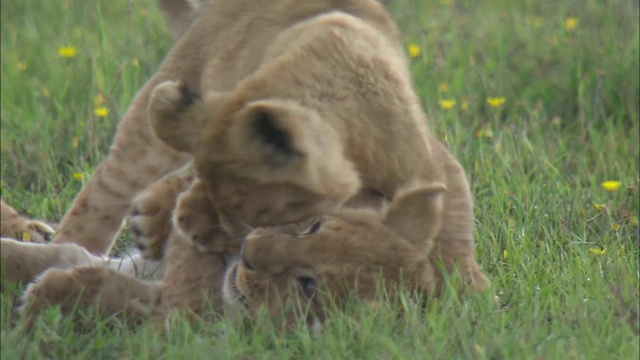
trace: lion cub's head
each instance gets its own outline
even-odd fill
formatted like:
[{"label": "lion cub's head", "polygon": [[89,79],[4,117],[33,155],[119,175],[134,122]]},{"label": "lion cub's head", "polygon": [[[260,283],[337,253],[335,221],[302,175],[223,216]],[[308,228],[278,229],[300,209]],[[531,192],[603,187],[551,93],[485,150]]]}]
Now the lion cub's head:
[{"label": "lion cub's head", "polygon": [[295,319],[297,310],[308,309],[307,320],[316,319],[323,321],[326,315],[324,310],[328,300],[339,306],[352,295],[365,302],[375,302],[377,286],[381,281],[387,290],[401,284],[411,290],[427,295],[435,282],[434,269],[428,257],[433,245],[433,239],[440,231],[442,219],[442,198],[445,185],[435,184],[430,186],[411,190],[401,193],[381,212],[366,210],[344,209],[334,214],[303,223],[256,229],[245,239],[241,259],[228,268],[223,288],[223,297],[229,310],[245,308],[251,313],[262,309],[275,316],[284,316],[287,323]]},{"label": "lion cub's head", "polygon": [[212,202],[222,213],[240,219],[253,226],[266,226],[301,221],[308,218],[333,211],[357,191],[360,185],[358,176],[351,162],[345,158],[339,136],[315,111],[297,103],[279,99],[247,101],[237,94],[211,92],[199,99],[178,83],[169,81],[156,86],[151,98],[149,112],[151,123],[158,137],[175,149],[193,154],[200,179],[206,184]]}]

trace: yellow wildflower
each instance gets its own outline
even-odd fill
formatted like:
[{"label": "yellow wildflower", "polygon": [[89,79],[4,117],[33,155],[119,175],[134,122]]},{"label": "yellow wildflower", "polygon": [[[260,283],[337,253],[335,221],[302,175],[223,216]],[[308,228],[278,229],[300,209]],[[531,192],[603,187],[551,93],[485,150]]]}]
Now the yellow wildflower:
[{"label": "yellow wildflower", "polygon": [[79,145],[79,142],[78,137],[74,137],[73,140],[72,145],[74,149],[77,149]]},{"label": "yellow wildflower", "polygon": [[638,219],[634,216],[630,216],[629,219],[629,224],[634,227],[637,226],[638,226]]},{"label": "yellow wildflower", "polygon": [[612,223],[610,227],[611,231],[617,232],[616,231],[620,230],[621,226],[619,223],[613,222],[615,223]]},{"label": "yellow wildflower", "polygon": [[579,19],[575,17],[567,17],[565,20],[564,24],[566,29],[570,31],[575,29],[579,24]]},{"label": "yellow wildflower", "polygon": [[609,180],[601,183],[601,187],[605,190],[612,192],[617,190],[620,188],[621,184],[621,182],[617,181]]},{"label": "yellow wildflower", "polygon": [[448,84],[444,82],[440,82],[438,86],[438,92],[443,93],[447,92],[448,90]]},{"label": "yellow wildflower", "polygon": [[417,58],[421,53],[421,47],[416,44],[409,44],[407,47],[407,49],[411,58]]},{"label": "yellow wildflower", "polygon": [[72,173],[74,174],[72,175],[75,180],[80,181],[84,180],[84,174],[80,172],[74,172],[76,173]]},{"label": "yellow wildflower", "polygon": [[606,251],[605,249],[597,248],[590,248],[589,251],[594,254],[598,255],[602,255],[606,253]]},{"label": "yellow wildflower", "polygon": [[22,239],[22,241],[26,242],[30,242],[31,240],[31,234],[27,232],[23,232],[21,237]]},{"label": "yellow wildflower", "polygon": [[475,133],[475,137],[478,138],[485,138],[489,139],[492,138],[493,135],[491,129],[485,128],[484,128],[477,130]]},{"label": "yellow wildflower", "polygon": [[491,106],[495,108],[499,107],[505,103],[506,101],[505,97],[488,97],[486,100],[487,103]]},{"label": "yellow wildflower", "polygon": [[443,100],[439,100],[438,103],[440,106],[442,108],[446,110],[452,109],[456,104],[456,100],[452,99],[441,99]]},{"label": "yellow wildflower", "polygon": [[65,47],[60,47],[58,50],[59,55],[62,57],[67,58],[71,58],[75,57],[78,53],[77,49],[75,47],[71,46],[63,46]]},{"label": "yellow wildflower", "polygon": [[594,204],[594,208],[598,211],[604,211],[606,208],[607,207],[603,204]]},{"label": "yellow wildflower", "polygon": [[16,64],[18,71],[22,72],[26,70],[28,66],[26,62],[18,61]]},{"label": "yellow wildflower", "polygon": [[103,106],[98,106],[100,107],[96,107],[94,110],[95,115],[99,117],[105,117],[107,116],[109,112],[108,108],[107,108]]}]

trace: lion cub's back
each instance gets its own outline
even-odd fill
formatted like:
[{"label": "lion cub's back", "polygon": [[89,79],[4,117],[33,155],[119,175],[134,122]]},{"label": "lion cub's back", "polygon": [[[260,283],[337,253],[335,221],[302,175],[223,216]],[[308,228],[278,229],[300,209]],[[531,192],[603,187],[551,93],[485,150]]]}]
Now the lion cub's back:
[{"label": "lion cub's back", "polygon": [[173,60],[168,61],[174,65],[169,67],[183,74],[186,81],[196,88],[200,87],[203,92],[208,90],[225,91],[233,89],[238,82],[255,72],[265,59],[265,54],[280,34],[293,25],[318,15],[335,11],[342,11],[370,22],[392,36],[397,36],[397,31],[384,9],[378,2],[371,0],[318,0],[310,1],[288,0],[231,0],[210,1],[203,5],[192,27],[178,44],[179,51],[172,51]]}]

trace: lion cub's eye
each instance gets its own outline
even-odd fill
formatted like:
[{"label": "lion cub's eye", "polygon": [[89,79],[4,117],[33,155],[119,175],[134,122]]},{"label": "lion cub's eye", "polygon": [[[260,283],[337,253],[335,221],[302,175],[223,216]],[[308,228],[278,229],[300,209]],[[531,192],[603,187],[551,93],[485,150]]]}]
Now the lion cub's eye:
[{"label": "lion cub's eye", "polygon": [[305,298],[310,299],[314,294],[315,293],[316,281],[314,278],[310,277],[306,277],[302,276],[304,277],[298,277],[298,279],[297,280],[301,288],[302,294],[303,294]]},{"label": "lion cub's eye", "polygon": [[319,231],[322,225],[323,221],[322,220],[318,220],[314,222],[311,225],[301,232],[300,233],[299,235],[306,236],[312,235]]},{"label": "lion cub's eye", "polygon": [[242,261],[243,266],[247,269],[251,271],[254,271],[254,269],[250,263],[245,259],[247,258],[242,257],[241,261]]},{"label": "lion cub's eye", "polygon": [[254,271],[254,269],[252,265],[247,261],[245,256],[244,255],[244,248],[245,247],[241,248],[240,256],[240,260],[242,264],[247,270]]}]

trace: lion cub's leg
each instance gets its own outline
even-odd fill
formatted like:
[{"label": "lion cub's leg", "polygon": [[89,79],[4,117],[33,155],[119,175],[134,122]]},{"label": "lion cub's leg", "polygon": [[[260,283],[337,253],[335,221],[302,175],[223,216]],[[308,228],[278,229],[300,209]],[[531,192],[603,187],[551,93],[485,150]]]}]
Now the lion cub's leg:
[{"label": "lion cub's leg", "polygon": [[62,313],[68,314],[79,308],[96,307],[99,311],[111,314],[124,314],[127,320],[136,321],[141,319],[151,313],[159,298],[159,283],[141,280],[103,267],[80,267],[68,270],[51,269],[41,275],[37,280],[27,288],[23,296],[23,305],[20,310],[24,318],[31,319],[45,308],[55,305],[60,305]]},{"label": "lion cub's leg", "polygon": [[125,115],[119,126],[109,155],[99,166],[94,174],[79,193],[62,222],[59,230],[53,240],[54,243],[76,243],[84,247],[92,253],[104,255],[108,253],[136,194],[165,176],[183,167],[191,160],[191,156],[171,149],[155,136],[148,121],[147,105],[152,90],[161,79],[159,74],[158,77],[150,80],[140,92]]},{"label": "lion cub's leg", "polygon": [[47,241],[54,234],[55,230],[49,225],[43,222],[26,218],[21,216],[10,206],[0,199],[0,236],[3,237],[21,240],[41,243]]},{"label": "lion cub's leg", "polygon": [[0,240],[0,255],[2,266],[2,271],[1,280],[3,284],[6,281],[14,283],[21,282],[25,284],[32,281],[34,278],[49,268],[67,269],[77,266],[104,266],[104,260],[100,257],[95,256],[76,244],[49,244],[27,243],[21,242],[11,239],[4,238]]},{"label": "lion cub's leg", "polygon": [[[197,248],[194,244],[178,231],[174,231],[167,252],[167,266],[161,286],[162,297],[160,306],[157,310],[156,316],[166,316],[171,310],[187,310],[195,314],[201,314],[212,304],[215,312],[222,312],[222,301],[221,292],[225,269],[225,258],[223,253],[207,251]],[[226,235],[222,233],[218,233],[224,238],[212,239],[216,242],[223,242]]]},{"label": "lion cub's leg", "polygon": [[165,178],[155,183],[138,195],[132,202],[132,211],[130,225],[133,243],[141,252],[144,257],[151,260],[158,260],[162,259],[166,245],[171,232],[172,226],[171,218],[176,205],[178,196],[189,188],[193,181],[194,175],[190,173],[188,175]]}]

